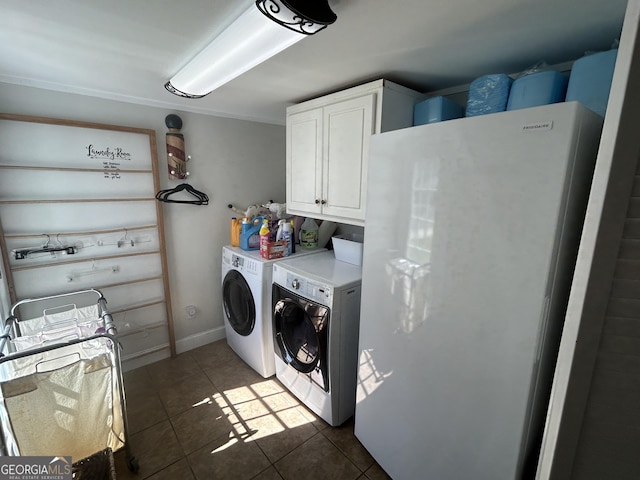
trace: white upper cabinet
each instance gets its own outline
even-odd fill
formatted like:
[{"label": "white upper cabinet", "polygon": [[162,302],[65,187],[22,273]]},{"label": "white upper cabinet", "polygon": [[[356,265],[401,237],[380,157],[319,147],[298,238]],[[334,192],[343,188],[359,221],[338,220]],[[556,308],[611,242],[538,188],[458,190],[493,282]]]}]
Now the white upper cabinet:
[{"label": "white upper cabinet", "polygon": [[364,225],[366,196],[366,186],[369,140],[371,134],[412,126],[414,104],[425,97],[421,94],[384,80],[373,82],[292,106],[287,109],[286,183],[287,213],[357,225]]}]

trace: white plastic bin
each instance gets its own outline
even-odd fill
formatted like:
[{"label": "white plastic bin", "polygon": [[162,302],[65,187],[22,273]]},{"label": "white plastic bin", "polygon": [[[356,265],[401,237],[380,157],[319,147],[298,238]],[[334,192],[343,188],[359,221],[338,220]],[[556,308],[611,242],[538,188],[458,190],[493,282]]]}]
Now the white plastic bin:
[{"label": "white plastic bin", "polygon": [[363,245],[363,234],[355,233],[333,236],[332,241],[336,260],[356,265],[362,265]]}]

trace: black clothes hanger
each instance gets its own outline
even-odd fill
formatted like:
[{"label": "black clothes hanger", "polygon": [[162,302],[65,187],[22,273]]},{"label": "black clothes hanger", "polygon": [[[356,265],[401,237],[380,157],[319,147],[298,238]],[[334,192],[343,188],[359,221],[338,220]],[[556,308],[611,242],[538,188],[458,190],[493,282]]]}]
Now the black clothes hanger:
[{"label": "black clothes hanger", "polygon": [[[197,205],[208,205],[209,199],[206,194],[197,190],[187,183],[183,183],[173,188],[159,191],[155,197],[160,201],[168,203],[177,203]],[[194,200],[179,200],[168,198],[173,194],[184,190],[196,198]]]},{"label": "black clothes hanger", "polygon": [[54,246],[50,245],[50,234],[42,234],[47,237],[47,241],[43,246],[34,248],[30,247],[12,250],[15,259],[18,260],[28,258],[31,254],[44,253],[49,253],[53,254],[56,252],[64,252],[68,254],[73,254],[77,253],[78,249],[75,245],[63,244],[57,238],[57,245]]}]

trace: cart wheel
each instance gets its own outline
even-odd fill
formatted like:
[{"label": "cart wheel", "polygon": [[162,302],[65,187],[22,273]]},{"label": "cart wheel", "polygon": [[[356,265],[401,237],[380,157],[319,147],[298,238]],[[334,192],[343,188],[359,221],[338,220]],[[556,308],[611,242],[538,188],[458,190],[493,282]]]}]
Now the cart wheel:
[{"label": "cart wheel", "polygon": [[133,456],[131,456],[127,458],[127,465],[129,470],[133,473],[138,473],[139,469],[139,464],[138,459]]}]

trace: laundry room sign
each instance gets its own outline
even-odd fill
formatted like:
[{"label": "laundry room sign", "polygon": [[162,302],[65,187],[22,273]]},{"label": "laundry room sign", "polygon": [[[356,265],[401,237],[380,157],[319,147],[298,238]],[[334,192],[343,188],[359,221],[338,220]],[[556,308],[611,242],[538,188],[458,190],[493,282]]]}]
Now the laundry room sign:
[{"label": "laundry room sign", "polygon": [[97,146],[92,143],[86,147],[88,157],[101,161],[104,171],[104,178],[109,179],[121,179],[120,171],[121,161],[130,162],[132,156],[130,152],[119,146],[113,147],[101,147]]}]

